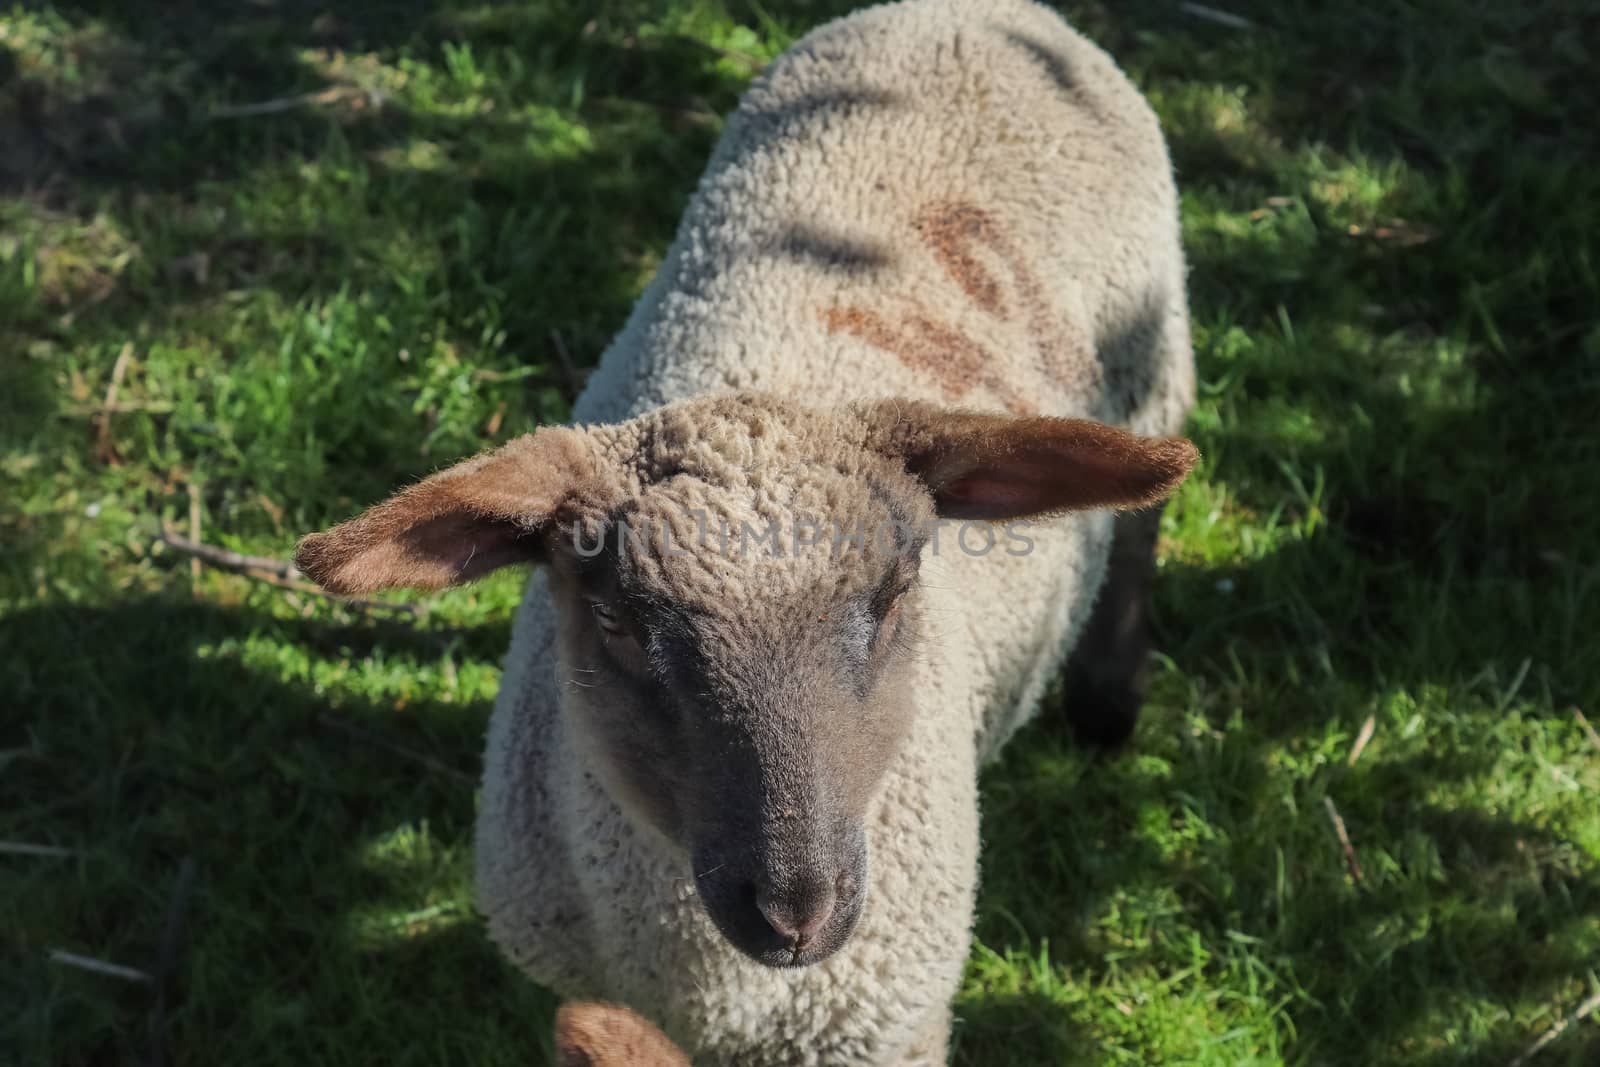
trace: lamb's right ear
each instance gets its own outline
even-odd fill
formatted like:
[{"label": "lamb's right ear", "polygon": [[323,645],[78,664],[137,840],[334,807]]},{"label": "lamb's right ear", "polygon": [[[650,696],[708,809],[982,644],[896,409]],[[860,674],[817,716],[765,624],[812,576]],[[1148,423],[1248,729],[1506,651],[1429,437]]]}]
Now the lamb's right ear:
[{"label": "lamb's right ear", "polygon": [[555,1041],[558,1067],[690,1067],[690,1060],[658,1028],[622,1005],[597,1002],[565,1003],[557,1012]]},{"label": "lamb's right ear", "polygon": [[534,559],[541,530],[600,503],[599,457],[586,432],[566,427],[550,427],[536,431],[431,476],[330,530],[305,537],[296,548],[295,565],[320,584],[337,593],[358,594],[399,587],[435,589],[474,579],[500,567]]},{"label": "lamb's right ear", "polygon": [[1132,509],[1149,506],[1165,498],[1184,480],[1199,456],[1193,444],[1181,438],[1145,438],[1123,429],[1087,419],[1017,416],[952,409],[920,402],[889,400],[868,403],[862,410],[868,425],[869,447],[897,457],[927,486],[941,518],[1003,520],[1094,508]]}]

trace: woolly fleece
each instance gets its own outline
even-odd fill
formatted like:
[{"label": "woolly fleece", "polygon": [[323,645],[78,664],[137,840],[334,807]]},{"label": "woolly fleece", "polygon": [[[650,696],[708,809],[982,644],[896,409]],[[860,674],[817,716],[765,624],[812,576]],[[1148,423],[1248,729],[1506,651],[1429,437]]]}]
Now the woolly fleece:
[{"label": "woolly fleece", "polygon": [[[574,412],[579,423],[616,423],[711,394],[758,389],[816,409],[894,396],[998,412],[1090,417],[1156,436],[1179,430],[1194,391],[1174,182],[1155,116],[1109,58],[1046,9],[1025,0],[913,0],[863,11],[816,29],[750,87],[701,181],[665,263],[603,359]],[[977,769],[1030,714],[1089,612],[1106,567],[1112,516],[1090,511],[1037,525],[1032,554],[968,556],[951,541],[924,554],[929,649],[916,666],[918,714],[867,823],[873,865],[866,909],[854,937],[832,958],[804,970],[772,971],[747,960],[720,936],[697,903],[685,858],[627,820],[586,765],[563,713],[553,614],[542,573],[528,583],[489,734],[477,846],[477,889],[495,941],[530,976],[564,995],[622,1001],[656,1022],[700,1064],[781,1065],[943,1063],[951,1002],[967,955],[978,870]],[[751,440],[667,411],[632,424],[679,418],[681,451],[747,448]]]}]

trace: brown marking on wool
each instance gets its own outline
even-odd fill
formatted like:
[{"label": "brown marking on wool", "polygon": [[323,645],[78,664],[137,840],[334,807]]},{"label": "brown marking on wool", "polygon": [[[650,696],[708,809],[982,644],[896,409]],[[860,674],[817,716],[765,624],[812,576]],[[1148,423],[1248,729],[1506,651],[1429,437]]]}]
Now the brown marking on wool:
[{"label": "brown marking on wool", "polygon": [[834,306],[824,307],[821,313],[825,327],[830,334],[843,332],[856,337],[878,348],[899,355],[899,335],[881,316],[858,305]]},{"label": "brown marking on wool", "polygon": [[955,282],[983,310],[1003,320],[1009,317],[995,277],[977,259],[974,246],[987,247],[1005,266],[1013,278],[1016,299],[1038,351],[1044,372],[1059,381],[1095,374],[1099,368],[1086,342],[1073,343],[1072,330],[1053,313],[1045,290],[1018,245],[991,212],[968,201],[935,201],[923,206],[914,217],[912,225]]},{"label": "brown marking on wool", "polygon": [[[980,310],[1006,322],[1018,311],[1037,352],[1039,372],[1056,381],[1085,380],[1101,373],[1091,342],[1052,309],[1046,290],[1014,238],[992,212],[968,201],[932,201],[915,212],[911,225],[945,271]],[[1001,363],[973,337],[931,314],[921,300],[907,299],[910,309],[894,319],[855,304],[823,308],[822,318],[829,333],[846,333],[890,353],[912,370],[931,373],[948,399],[961,399],[976,386],[998,398],[1013,415],[1036,414],[1036,406],[998,372]],[[1013,293],[1004,294],[998,275],[980,259],[981,252],[993,257],[1011,277]]]},{"label": "brown marking on wool", "polygon": [[950,276],[980,308],[1003,319],[1007,316],[998,281],[973,254],[973,243],[978,242],[993,245],[998,237],[992,216],[974,205],[963,203],[935,203],[924,206],[914,217],[912,225]]},{"label": "brown marking on wool", "polygon": [[931,373],[950,400],[960,399],[977,386],[991,392],[1015,415],[1033,414],[1034,407],[993,371],[997,361],[984,347],[958,330],[941,323],[920,308],[905,315],[896,326],[877,313],[857,305],[835,305],[822,308],[822,320],[829,333],[847,333],[896,356],[907,369]]},{"label": "brown marking on wool", "polygon": [[[924,367],[934,373],[952,398],[958,398],[975,382],[992,393],[1015,415],[1036,414],[1035,408],[993,370],[997,363],[990,352],[966,335],[920,312],[907,317],[906,324],[915,332],[916,344],[899,355],[908,368]],[[960,387],[952,393],[952,383]]]}]

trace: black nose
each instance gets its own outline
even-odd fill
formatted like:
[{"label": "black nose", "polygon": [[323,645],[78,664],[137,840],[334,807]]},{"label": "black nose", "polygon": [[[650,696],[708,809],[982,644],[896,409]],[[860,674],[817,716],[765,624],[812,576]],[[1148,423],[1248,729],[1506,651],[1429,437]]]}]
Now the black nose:
[{"label": "black nose", "polygon": [[781,968],[808,966],[830,957],[848,941],[860,918],[865,900],[868,868],[865,839],[859,828],[852,829],[834,856],[815,857],[810,863],[753,863],[755,849],[731,854],[721,849],[696,849],[692,857],[696,888],[707,913],[724,937],[735,947],[762,965]]},{"label": "black nose", "polygon": [[780,893],[764,888],[757,889],[754,903],[773,931],[794,951],[802,950],[809,945],[826,925],[833,913],[836,897],[833,887],[819,884],[804,887],[798,892]]}]

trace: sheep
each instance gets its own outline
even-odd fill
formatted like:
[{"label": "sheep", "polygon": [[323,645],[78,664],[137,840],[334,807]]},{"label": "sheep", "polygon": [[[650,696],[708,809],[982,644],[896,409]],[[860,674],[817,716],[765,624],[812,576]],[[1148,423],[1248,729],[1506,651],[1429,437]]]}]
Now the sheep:
[{"label": "sheep", "polygon": [[1159,506],[1197,461],[1180,431],[1193,401],[1194,379],[1172,169],[1155,116],[1110,58],[1032,0],[907,0],[857,12],[812,31],[755,81],[729,121],[664,262],[577,401],[572,425],[545,427],[428,478],[298,547],[299,567],[339,593],[450,586],[514,563],[533,562],[488,733],[476,844],[478,901],[500,950],[534,979],[567,997],[623,1002],[651,1017],[700,1064],[940,1064],[970,938],[978,871],[978,770],[1034,711],[1067,656],[1067,715],[1090,741],[1125,739],[1140,703],[1146,600]]}]

